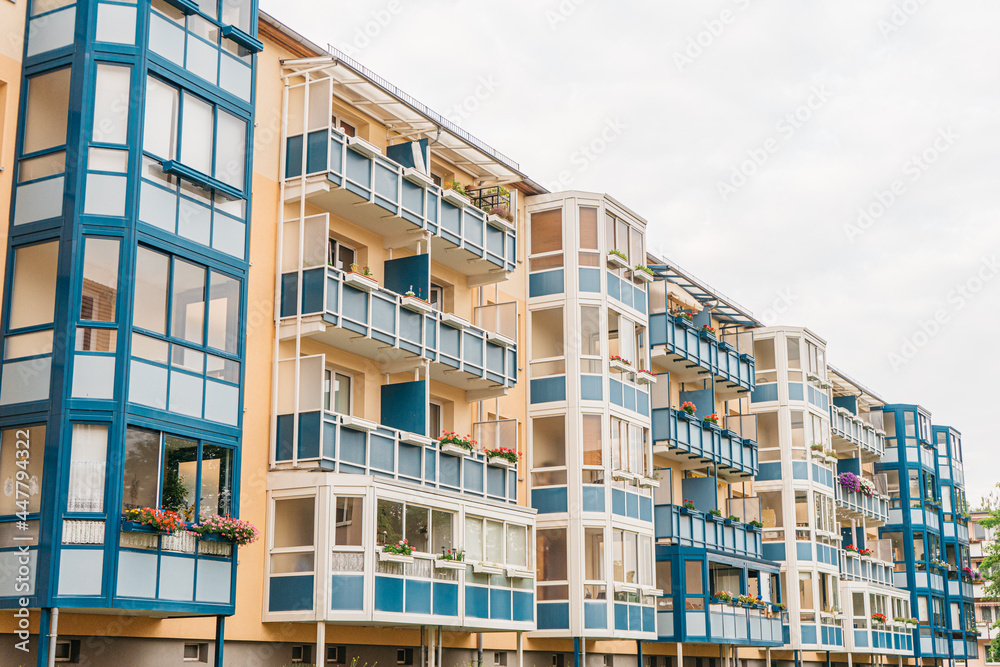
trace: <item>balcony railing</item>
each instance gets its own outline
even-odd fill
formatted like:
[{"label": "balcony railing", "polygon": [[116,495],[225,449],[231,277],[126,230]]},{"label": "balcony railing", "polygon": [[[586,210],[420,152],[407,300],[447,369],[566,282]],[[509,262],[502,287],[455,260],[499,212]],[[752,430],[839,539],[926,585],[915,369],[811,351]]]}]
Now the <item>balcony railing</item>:
[{"label": "balcony railing", "polygon": [[858,581],[889,586],[894,586],[893,569],[892,561],[886,562],[881,558],[865,557],[840,549],[839,553],[840,565],[840,575],[841,579],[852,581]]},{"label": "balcony railing", "polygon": [[[432,379],[463,389],[504,392],[505,388],[513,387],[517,380],[517,338],[496,338],[497,332],[475,326],[451,315],[426,308],[422,312],[405,307],[403,296],[379,287],[367,291],[346,283],[356,275],[328,267],[303,271],[301,305],[303,316],[316,315],[303,332],[318,341],[381,363],[392,373],[419,358],[429,360]],[[282,317],[295,316],[297,304],[297,273],[287,273],[282,282]],[[490,314],[509,312],[506,304],[498,304],[493,311],[483,310],[480,319],[485,322]],[[282,329],[282,338],[294,337],[295,325],[290,323]],[[489,397],[485,394],[476,396],[473,400]]]},{"label": "balcony railing", "polygon": [[[393,237],[419,230],[429,232],[434,260],[470,278],[470,282],[479,285],[505,280],[516,267],[516,233],[509,223],[497,221],[463,197],[454,195],[433,184],[430,178],[379,154],[376,147],[347,137],[332,127],[308,133],[303,146],[303,135],[289,137],[287,141],[286,202],[296,201],[303,196],[312,204],[386,237]],[[307,179],[304,193],[298,179],[301,173],[303,151]]]},{"label": "balcony railing", "polygon": [[500,447],[504,447],[518,451],[518,419],[506,419],[505,420],[481,421],[473,424],[473,437],[484,451]]},{"label": "balcony railing", "polygon": [[[850,634],[854,645],[847,648],[856,650],[869,649],[885,653],[902,654],[912,653],[913,647],[913,632],[907,626],[895,625],[885,626],[881,625],[876,627],[855,627]],[[863,617],[860,621],[866,621]]]},{"label": "balcony railing", "polygon": [[[766,647],[783,645],[783,627],[788,625],[787,612],[778,612],[771,609],[750,608],[728,604],[708,604],[706,624],[706,611],[658,611],[658,640],[673,642],[691,642]],[[687,622],[681,627],[682,618]]]},{"label": "balcony railing", "polygon": [[876,522],[887,523],[889,516],[889,502],[887,498],[876,494],[868,497],[859,491],[849,491],[839,484],[835,483],[835,497],[839,515],[848,518],[864,516]]},{"label": "balcony railing", "polygon": [[[653,395],[654,404],[652,420],[654,453],[671,456],[689,464],[692,459],[715,463],[720,478],[730,482],[743,481],[756,476],[758,469],[758,443],[747,436],[756,435],[755,415],[744,415],[723,422],[725,428],[707,423],[682,411],[667,407],[656,407],[658,388],[654,386]],[[731,427],[738,427],[743,433],[732,431]]]},{"label": "balcony railing", "polygon": [[696,547],[758,559],[762,559],[762,533],[760,529],[743,522],[732,522],[722,517],[715,517],[698,510],[690,510],[674,505],[656,505],[654,509],[655,535],[658,542],[686,547]]},{"label": "balcony railing", "polygon": [[663,346],[667,354],[666,363],[675,367],[670,370],[679,377],[702,378],[702,372],[711,373],[717,379],[716,395],[720,397],[732,397],[751,391],[754,387],[753,333],[748,332],[723,333],[721,340],[713,335],[703,333],[687,320],[667,313],[652,313],[649,317],[649,342],[652,347]]},{"label": "balcony railing", "polygon": [[883,457],[885,447],[884,434],[879,431],[871,424],[856,416],[848,410],[831,404],[830,409],[831,429],[834,449],[840,451],[860,447],[878,457]]}]

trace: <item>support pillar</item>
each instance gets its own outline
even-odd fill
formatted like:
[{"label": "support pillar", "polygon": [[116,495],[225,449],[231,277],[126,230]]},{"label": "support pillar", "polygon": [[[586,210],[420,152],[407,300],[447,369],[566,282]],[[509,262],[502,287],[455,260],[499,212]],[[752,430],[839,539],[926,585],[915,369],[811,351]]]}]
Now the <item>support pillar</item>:
[{"label": "support pillar", "polygon": [[425,642],[426,638],[426,626],[422,625],[420,627],[420,657],[419,664],[423,667],[427,667]]},{"label": "support pillar", "polygon": [[326,641],[325,636],[326,632],[325,621],[321,621],[317,623],[316,640],[317,647],[315,661],[315,667],[325,667],[326,652],[325,649]]},{"label": "support pillar", "polygon": [[765,651],[765,667],[771,667],[771,648],[767,647]]},{"label": "support pillar", "polygon": [[676,644],[677,650],[677,667],[683,667],[683,645],[680,641]]},{"label": "support pillar", "polygon": [[574,667],[581,667],[580,637],[574,637]]},{"label": "support pillar", "polygon": [[523,632],[518,630],[517,635],[517,667],[523,667]]},{"label": "support pillar", "polygon": [[36,658],[36,664],[39,667],[47,667],[48,663],[49,641],[49,633],[51,625],[51,609],[43,608],[40,612],[38,639]]},{"label": "support pillar", "polygon": [[443,629],[440,625],[437,628],[437,650],[436,663],[437,667],[439,667],[443,664],[442,660],[443,652]]},{"label": "support pillar", "polygon": [[214,667],[224,667],[224,646],[225,624],[225,616],[219,615],[216,619],[215,653],[214,660]]},{"label": "support pillar", "polygon": [[642,640],[636,640],[637,648],[637,667],[643,667],[643,655]]},{"label": "support pillar", "polygon": [[430,630],[428,640],[428,667],[434,667],[436,653],[435,655],[436,635],[436,629],[432,627]]}]

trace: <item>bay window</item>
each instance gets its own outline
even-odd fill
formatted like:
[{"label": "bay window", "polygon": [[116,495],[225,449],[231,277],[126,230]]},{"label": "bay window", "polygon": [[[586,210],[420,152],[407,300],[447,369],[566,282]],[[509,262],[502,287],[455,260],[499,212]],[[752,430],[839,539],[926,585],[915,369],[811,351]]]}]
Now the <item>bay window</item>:
[{"label": "bay window", "polygon": [[470,562],[480,561],[515,566],[523,569],[529,567],[529,557],[527,549],[529,534],[528,526],[505,522],[501,520],[470,516],[465,517],[465,548],[466,560]]},{"label": "bay window", "polygon": [[414,551],[424,553],[438,553],[454,547],[454,513],[442,510],[435,510],[419,505],[384,499],[378,499],[376,509],[376,545],[393,545],[404,539]]},{"label": "bay window", "polygon": [[270,575],[313,573],[315,566],[315,497],[305,498],[284,498],[275,500],[272,525],[273,535],[270,559]]}]

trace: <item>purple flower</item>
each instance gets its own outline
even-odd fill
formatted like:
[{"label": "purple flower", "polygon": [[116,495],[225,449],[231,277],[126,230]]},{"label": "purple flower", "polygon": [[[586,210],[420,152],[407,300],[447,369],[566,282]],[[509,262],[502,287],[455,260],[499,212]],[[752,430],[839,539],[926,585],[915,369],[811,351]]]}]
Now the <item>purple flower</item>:
[{"label": "purple flower", "polygon": [[860,478],[855,474],[848,472],[843,472],[838,475],[837,478],[838,483],[846,490],[852,492],[858,492],[861,488]]}]

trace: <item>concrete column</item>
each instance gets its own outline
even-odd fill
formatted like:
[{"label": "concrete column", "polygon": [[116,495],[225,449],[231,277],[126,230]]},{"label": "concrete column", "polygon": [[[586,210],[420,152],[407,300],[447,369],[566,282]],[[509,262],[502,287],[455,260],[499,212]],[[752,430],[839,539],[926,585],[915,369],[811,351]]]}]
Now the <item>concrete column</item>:
[{"label": "concrete column", "polygon": [[321,621],[317,623],[316,638],[316,654],[315,663],[316,667],[324,667],[325,665],[326,654],[325,647],[326,641],[325,636],[326,634],[325,621]]},{"label": "concrete column", "polygon": [[216,618],[215,656],[214,661],[214,667],[224,667],[224,645],[225,623],[225,616],[219,615]]},{"label": "concrete column", "polygon": [[428,637],[428,667],[434,667],[435,661],[436,629],[432,627],[430,630]]},{"label": "concrete column", "polygon": [[517,633],[517,667],[523,667],[523,632],[519,631]]},{"label": "concrete column", "polygon": [[677,667],[683,667],[683,645],[680,641],[676,644],[677,648]]}]

